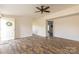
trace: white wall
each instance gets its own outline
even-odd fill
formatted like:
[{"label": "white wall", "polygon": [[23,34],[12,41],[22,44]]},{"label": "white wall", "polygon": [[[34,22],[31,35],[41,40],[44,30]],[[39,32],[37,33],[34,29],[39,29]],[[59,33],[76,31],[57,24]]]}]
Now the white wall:
[{"label": "white wall", "polygon": [[44,36],[45,38],[46,34],[46,30],[45,32],[46,29],[45,24],[45,20],[39,19],[41,20],[37,20],[37,19],[33,21],[33,28],[32,26],[33,34],[35,34],[40,36]]},{"label": "white wall", "polygon": [[16,38],[24,38],[22,37],[32,36],[32,19],[29,17],[16,17]]},{"label": "white wall", "polygon": [[72,15],[74,16],[70,16],[58,18],[53,20],[54,22],[54,36],[57,37],[69,39],[74,40],[78,40],[79,42],[79,15]]}]

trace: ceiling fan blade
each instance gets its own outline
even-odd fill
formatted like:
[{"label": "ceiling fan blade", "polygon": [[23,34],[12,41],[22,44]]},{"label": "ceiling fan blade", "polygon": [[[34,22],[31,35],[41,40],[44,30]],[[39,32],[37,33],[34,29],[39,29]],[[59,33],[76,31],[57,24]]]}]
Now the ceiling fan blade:
[{"label": "ceiling fan blade", "polygon": [[39,10],[34,13],[41,12],[42,15],[44,12],[50,13],[50,11],[46,10],[51,7],[48,6],[46,7],[42,5],[43,6],[37,7],[35,8]]},{"label": "ceiling fan blade", "polygon": [[35,7],[39,10],[42,10],[38,7]]},{"label": "ceiling fan blade", "polygon": [[50,13],[50,11],[43,11],[46,12]]},{"label": "ceiling fan blade", "polygon": [[48,10],[46,9],[50,8],[49,5],[48,7],[44,8],[44,10]]}]

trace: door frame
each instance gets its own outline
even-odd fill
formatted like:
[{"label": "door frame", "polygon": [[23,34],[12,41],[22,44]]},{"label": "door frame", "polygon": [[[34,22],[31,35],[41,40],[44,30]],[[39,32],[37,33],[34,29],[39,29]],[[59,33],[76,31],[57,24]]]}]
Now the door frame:
[{"label": "door frame", "polygon": [[[46,37],[49,37],[48,32],[48,21],[52,21],[53,25],[52,23],[53,26],[52,31],[54,33],[53,31],[54,27],[54,21],[52,20],[46,20]],[[54,35],[53,33],[52,37],[53,39]]]}]

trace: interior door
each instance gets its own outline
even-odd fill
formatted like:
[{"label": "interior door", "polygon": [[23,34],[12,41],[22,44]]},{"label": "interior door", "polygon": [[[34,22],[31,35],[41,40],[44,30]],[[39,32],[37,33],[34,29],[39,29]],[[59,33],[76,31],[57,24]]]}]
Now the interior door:
[{"label": "interior door", "polygon": [[48,31],[49,37],[53,37],[53,21],[48,21]]},{"label": "interior door", "polygon": [[1,20],[1,41],[14,39],[15,37],[15,19],[11,18],[2,17]]}]

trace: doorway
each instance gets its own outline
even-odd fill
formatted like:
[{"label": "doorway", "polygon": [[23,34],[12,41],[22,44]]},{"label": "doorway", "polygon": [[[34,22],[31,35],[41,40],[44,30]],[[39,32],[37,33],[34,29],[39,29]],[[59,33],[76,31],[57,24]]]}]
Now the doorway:
[{"label": "doorway", "polygon": [[0,20],[2,21],[0,21],[1,29],[1,41],[3,41],[10,40],[15,38],[15,19],[11,18],[2,17]]},{"label": "doorway", "polygon": [[47,27],[46,25],[47,29],[47,37],[48,37],[52,38],[53,36],[53,21],[47,21]]}]

